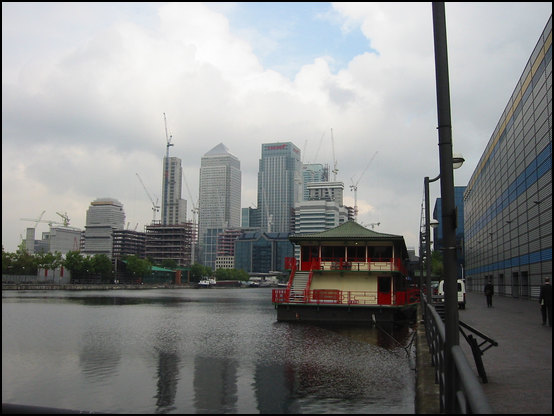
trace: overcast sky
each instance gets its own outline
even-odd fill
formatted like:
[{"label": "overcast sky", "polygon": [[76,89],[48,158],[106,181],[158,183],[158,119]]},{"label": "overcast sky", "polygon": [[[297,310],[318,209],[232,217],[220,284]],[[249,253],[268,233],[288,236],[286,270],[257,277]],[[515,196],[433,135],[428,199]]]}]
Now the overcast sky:
[{"label": "overcast sky", "polygon": [[[56,212],[68,214],[72,226],[84,228],[89,203],[100,197],[116,198],[123,204],[129,228],[140,230],[152,220],[152,205],[136,174],[140,175],[151,196],[161,201],[162,161],[167,149],[163,113],[174,144],[169,155],[182,158],[185,181],[181,194],[188,202],[187,218],[191,218],[191,200],[198,201],[200,157],[222,142],[242,163],[242,207],[255,206],[257,199],[257,173],[262,143],[290,141],[301,149],[304,163],[333,164],[333,145],[339,180],[345,183],[345,204],[354,206],[353,184],[357,184],[358,221],[365,225],[380,222],[375,231],[403,235],[408,247],[418,247],[424,176],[435,177],[439,171],[434,52],[431,3],[2,3],[2,245],[6,251],[15,251],[31,222],[20,218],[36,218],[45,210],[43,220],[62,221]],[[455,185],[466,186],[552,11],[551,2],[446,3],[446,17],[454,152],[465,156],[465,166],[455,171]],[[431,204],[441,194],[439,182],[431,184]],[[45,222],[37,227],[37,239],[49,227]]]}]

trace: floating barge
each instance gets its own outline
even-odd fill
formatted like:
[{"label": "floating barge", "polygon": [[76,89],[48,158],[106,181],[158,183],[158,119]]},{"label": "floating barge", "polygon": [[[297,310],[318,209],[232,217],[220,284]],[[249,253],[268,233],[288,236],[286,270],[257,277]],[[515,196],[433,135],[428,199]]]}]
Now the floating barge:
[{"label": "floating barge", "polygon": [[337,324],[354,324],[401,323],[415,319],[417,305],[419,301],[419,289],[410,286],[407,271],[408,254],[403,236],[379,233],[368,229],[353,221],[349,221],[339,226],[319,233],[290,235],[290,241],[300,246],[300,262],[295,258],[286,258],[286,268],[291,270],[287,288],[272,290],[272,302],[277,312],[277,321],[298,321]]}]

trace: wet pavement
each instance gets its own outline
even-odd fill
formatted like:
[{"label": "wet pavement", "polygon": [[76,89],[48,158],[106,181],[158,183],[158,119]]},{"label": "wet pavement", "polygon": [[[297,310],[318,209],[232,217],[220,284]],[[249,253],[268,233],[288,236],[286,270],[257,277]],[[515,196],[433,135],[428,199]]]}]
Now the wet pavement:
[{"label": "wet pavement", "polygon": [[[542,319],[538,301],[494,295],[492,308],[487,308],[485,294],[468,291],[466,309],[459,311],[459,320],[499,343],[484,352],[482,358],[488,382],[481,384],[494,413],[539,414],[552,414],[552,327],[542,325]],[[477,376],[478,373],[472,352],[466,339],[460,333],[460,344]],[[480,344],[483,338],[475,336]],[[488,343],[480,349],[487,347]],[[465,330],[466,334],[472,333]]]}]

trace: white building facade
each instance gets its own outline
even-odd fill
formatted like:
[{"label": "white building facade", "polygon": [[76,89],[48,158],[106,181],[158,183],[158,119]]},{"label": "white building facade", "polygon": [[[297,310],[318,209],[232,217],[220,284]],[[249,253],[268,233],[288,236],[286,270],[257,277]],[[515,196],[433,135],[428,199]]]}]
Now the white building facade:
[{"label": "white building facade", "polygon": [[84,236],[84,247],[82,251],[85,255],[104,254],[111,258],[113,247],[113,230],[116,229],[120,230],[124,228],[125,220],[125,215],[122,204],[118,200],[111,198],[99,198],[92,202],[87,210],[86,221]]}]

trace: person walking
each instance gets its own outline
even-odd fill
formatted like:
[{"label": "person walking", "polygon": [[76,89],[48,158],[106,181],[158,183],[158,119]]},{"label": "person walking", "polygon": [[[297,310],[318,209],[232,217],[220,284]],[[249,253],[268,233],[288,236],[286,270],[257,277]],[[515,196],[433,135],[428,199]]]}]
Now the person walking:
[{"label": "person walking", "polygon": [[542,326],[546,325],[548,317],[548,323],[551,328],[552,326],[552,287],[550,283],[550,279],[547,277],[544,284],[540,286],[540,291],[539,302],[541,306],[542,322]]},{"label": "person walking", "polygon": [[494,289],[491,278],[489,279],[487,284],[486,284],[484,288],[484,292],[486,297],[487,303],[487,307],[492,307],[492,298],[494,293]]}]

